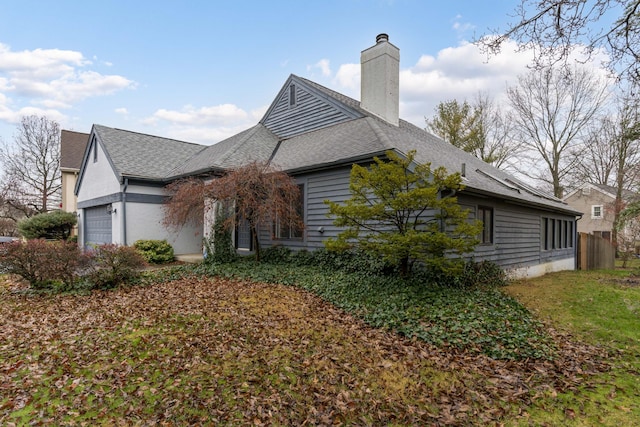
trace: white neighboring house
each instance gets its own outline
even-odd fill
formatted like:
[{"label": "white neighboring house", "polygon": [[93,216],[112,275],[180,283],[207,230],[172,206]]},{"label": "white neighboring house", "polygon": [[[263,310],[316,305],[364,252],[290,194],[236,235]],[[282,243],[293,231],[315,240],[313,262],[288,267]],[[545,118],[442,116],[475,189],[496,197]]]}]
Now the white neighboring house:
[{"label": "white neighboring house", "polygon": [[130,245],[141,239],[165,239],[173,246],[175,255],[201,253],[202,247],[202,225],[186,225],[178,231],[169,230],[162,226],[165,192],[164,187],[168,182],[165,178],[165,174],[183,163],[194,154],[203,149],[201,145],[95,125],[90,134],[75,190],[77,196],[79,243],[83,247],[110,243]]}]

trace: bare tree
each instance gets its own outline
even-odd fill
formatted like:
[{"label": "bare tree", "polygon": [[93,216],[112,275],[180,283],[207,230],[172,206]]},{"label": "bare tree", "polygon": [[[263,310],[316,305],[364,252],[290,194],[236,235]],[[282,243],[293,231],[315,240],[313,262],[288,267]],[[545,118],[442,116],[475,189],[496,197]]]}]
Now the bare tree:
[{"label": "bare tree", "polygon": [[602,117],[588,130],[584,141],[584,145],[573,151],[574,161],[574,167],[570,176],[571,182],[571,186],[577,188],[586,183],[594,184],[613,185],[614,178],[616,173],[616,162],[617,158],[616,145],[611,143],[615,138],[615,123],[609,115]]},{"label": "bare tree", "polygon": [[0,189],[4,203],[12,212],[19,211],[26,216],[50,211],[59,204],[61,196],[60,155],[60,129],[57,122],[49,120],[45,117],[28,116],[23,118],[18,126],[17,134],[13,145],[3,144],[0,148],[0,163],[3,167],[3,174],[0,184]]},{"label": "bare tree", "polygon": [[[561,198],[563,195],[565,182],[575,164],[575,158],[570,155],[572,150],[584,140],[586,130],[607,99],[606,85],[590,71],[584,68],[575,67],[569,78],[552,68],[532,71],[519,77],[517,86],[508,87],[507,92],[513,111],[513,124],[521,146],[528,149],[532,155],[520,167],[519,172],[550,185],[555,196]],[[544,165],[540,170],[540,161]]]},{"label": "bare tree", "polygon": [[517,157],[521,150],[519,146],[513,139],[513,123],[510,112],[505,111],[498,108],[488,94],[479,92],[476,97],[473,104],[477,114],[478,136],[480,140],[478,157],[497,168],[504,169],[510,166],[511,161]]},{"label": "bare tree", "polygon": [[[533,49],[535,56],[534,65],[540,69],[559,63],[570,65],[569,60],[573,52],[578,51],[586,55],[587,60],[591,58],[599,51],[606,51],[609,58],[608,67],[614,74],[634,80],[640,80],[640,0],[540,0],[536,1],[522,0],[512,16],[517,20],[507,25],[505,30],[496,29],[492,31],[493,35],[483,37],[476,42],[490,55],[499,53],[502,46],[509,39],[517,41],[520,50]],[[618,14],[618,18],[609,26],[602,25],[611,14]]]},{"label": "bare tree", "polygon": [[630,190],[638,185],[638,181],[640,169],[640,142],[638,138],[639,125],[637,108],[631,98],[617,98],[616,110],[600,118],[595,126],[590,129],[583,147],[573,153],[576,159],[573,175],[573,179],[577,186],[583,183],[602,184],[614,186],[623,190]]}]

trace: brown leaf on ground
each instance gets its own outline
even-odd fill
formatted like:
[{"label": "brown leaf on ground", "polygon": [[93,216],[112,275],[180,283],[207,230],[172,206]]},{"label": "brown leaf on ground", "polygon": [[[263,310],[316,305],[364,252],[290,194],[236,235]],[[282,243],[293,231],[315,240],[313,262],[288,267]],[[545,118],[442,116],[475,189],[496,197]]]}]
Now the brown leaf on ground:
[{"label": "brown leaf on ground", "polygon": [[248,282],[194,277],[178,281],[86,295],[28,296],[3,292],[0,309],[0,425],[36,421],[43,425],[77,424],[198,425],[207,424],[306,425],[460,425],[498,423],[508,413],[517,413],[539,395],[575,388],[587,380],[589,374],[606,370],[603,352],[553,331],[560,349],[557,360],[498,361],[485,357],[441,349],[368,326],[308,292],[289,287]]}]

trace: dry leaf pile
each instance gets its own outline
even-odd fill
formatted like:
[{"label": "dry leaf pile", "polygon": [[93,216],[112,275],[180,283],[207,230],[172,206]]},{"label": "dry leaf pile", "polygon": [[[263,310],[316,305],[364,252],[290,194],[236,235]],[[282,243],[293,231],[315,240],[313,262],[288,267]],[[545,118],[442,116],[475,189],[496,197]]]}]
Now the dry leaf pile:
[{"label": "dry leaf pile", "polygon": [[498,361],[482,356],[454,353],[369,327],[309,293],[286,286],[194,277],[161,284],[80,295],[30,296],[0,292],[0,424],[71,425],[344,425],[482,425],[499,423],[505,416],[526,416],[526,406],[539,397],[575,388],[588,380],[588,374],[606,369],[600,350],[573,342],[569,337],[557,337],[561,355],[554,361]]}]

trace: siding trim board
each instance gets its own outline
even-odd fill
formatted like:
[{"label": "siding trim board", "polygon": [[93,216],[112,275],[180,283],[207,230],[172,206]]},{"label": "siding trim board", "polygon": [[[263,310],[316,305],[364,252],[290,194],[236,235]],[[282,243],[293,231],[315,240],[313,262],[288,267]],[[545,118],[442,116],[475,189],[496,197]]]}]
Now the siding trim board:
[{"label": "siding trim board", "polygon": [[[78,209],[84,209],[96,206],[124,201],[124,192],[119,192],[84,201],[78,203]],[[138,203],[161,204],[165,203],[167,199],[167,196],[138,193],[132,193],[126,192],[126,201],[130,203]]]}]

